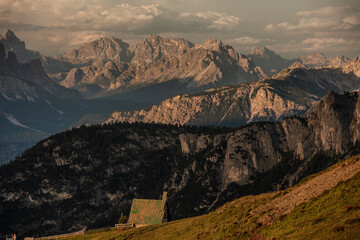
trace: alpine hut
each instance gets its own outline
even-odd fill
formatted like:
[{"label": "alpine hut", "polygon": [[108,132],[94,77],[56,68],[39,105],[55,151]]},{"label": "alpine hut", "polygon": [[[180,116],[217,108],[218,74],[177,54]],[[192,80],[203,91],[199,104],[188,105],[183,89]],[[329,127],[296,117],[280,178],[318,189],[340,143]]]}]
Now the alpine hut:
[{"label": "alpine hut", "polygon": [[168,208],[167,199],[167,192],[163,192],[162,200],[144,199],[133,199],[132,205],[130,211],[128,223],[131,223],[135,225],[135,227],[140,227],[154,224],[158,224],[170,221],[170,217]]}]

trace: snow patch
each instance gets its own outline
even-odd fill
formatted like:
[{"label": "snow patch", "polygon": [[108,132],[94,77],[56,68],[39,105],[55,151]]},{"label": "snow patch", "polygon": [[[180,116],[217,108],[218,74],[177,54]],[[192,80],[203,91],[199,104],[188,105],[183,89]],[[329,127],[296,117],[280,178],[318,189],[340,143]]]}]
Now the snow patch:
[{"label": "snow patch", "polygon": [[8,113],[2,112],[3,115],[13,124],[20,127],[30,129],[36,131],[40,133],[44,133],[43,131],[36,129],[32,128],[21,123],[16,119],[12,116],[14,115]]},{"label": "snow patch", "polygon": [[46,100],[46,102],[49,106],[51,108],[56,111],[57,111],[61,116],[64,112],[58,109],[53,106],[52,105],[50,101]]},{"label": "snow patch", "polygon": [[23,98],[23,97],[16,93],[15,96],[16,99],[18,99],[22,100]]},{"label": "snow patch", "polygon": [[8,97],[5,93],[1,92],[1,95],[6,99],[12,101],[14,101],[12,98]]}]

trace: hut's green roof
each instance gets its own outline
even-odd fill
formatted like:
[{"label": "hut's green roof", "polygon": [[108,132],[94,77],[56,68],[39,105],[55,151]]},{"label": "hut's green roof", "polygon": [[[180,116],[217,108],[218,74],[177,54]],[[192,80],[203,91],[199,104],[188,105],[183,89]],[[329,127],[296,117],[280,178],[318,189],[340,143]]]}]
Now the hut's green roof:
[{"label": "hut's green roof", "polygon": [[141,224],[157,224],[162,223],[164,215],[166,200],[166,192],[164,192],[163,198],[162,200],[142,199],[133,199],[128,222],[130,223]]}]

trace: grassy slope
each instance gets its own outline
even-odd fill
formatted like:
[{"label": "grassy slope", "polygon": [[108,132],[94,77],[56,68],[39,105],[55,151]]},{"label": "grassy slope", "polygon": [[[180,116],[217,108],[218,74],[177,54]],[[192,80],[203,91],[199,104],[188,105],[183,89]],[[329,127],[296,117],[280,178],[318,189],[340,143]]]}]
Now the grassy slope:
[{"label": "grassy slope", "polygon": [[355,177],[345,182],[340,182],[337,186],[308,202],[303,203],[297,207],[288,215],[279,220],[270,226],[260,230],[261,235],[268,239],[350,239],[360,239],[360,172]]},{"label": "grassy slope", "polygon": [[[360,173],[359,173],[346,182],[341,182],[335,187],[325,192],[319,196],[299,205],[289,214],[282,217],[269,226],[261,226],[257,221],[259,216],[250,216],[251,210],[268,202],[275,198],[285,194],[292,189],[276,193],[270,193],[253,196],[247,196],[226,204],[215,211],[203,216],[196,217],[148,227],[123,231],[117,230],[111,230],[104,232],[88,234],[70,239],[76,240],[89,239],[93,240],[98,239],[247,239],[253,236],[257,236],[257,239],[262,239],[259,235],[263,236],[267,239],[359,239],[360,233]],[[360,157],[360,155],[348,160],[348,162],[357,161]]]}]

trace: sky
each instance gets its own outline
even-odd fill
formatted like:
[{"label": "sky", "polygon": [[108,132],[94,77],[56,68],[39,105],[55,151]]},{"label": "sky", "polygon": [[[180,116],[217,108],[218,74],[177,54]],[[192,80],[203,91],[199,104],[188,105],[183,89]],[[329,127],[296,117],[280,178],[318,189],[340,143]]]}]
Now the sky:
[{"label": "sky", "polygon": [[83,43],[107,36],[117,37],[131,44],[139,42],[149,34],[158,34],[163,37],[179,37],[184,38],[194,43],[202,42],[209,38],[215,38],[221,40],[226,44],[231,45],[238,51],[247,55],[254,46],[265,46],[286,58],[293,58],[307,55],[314,52],[321,52],[330,58],[341,54],[351,58],[360,55],[360,0],[151,0],[10,0],[0,0],[0,34],[4,34],[7,29],[11,29],[21,39],[25,41],[27,48],[37,50],[46,55],[54,55],[61,54],[79,46]]}]

